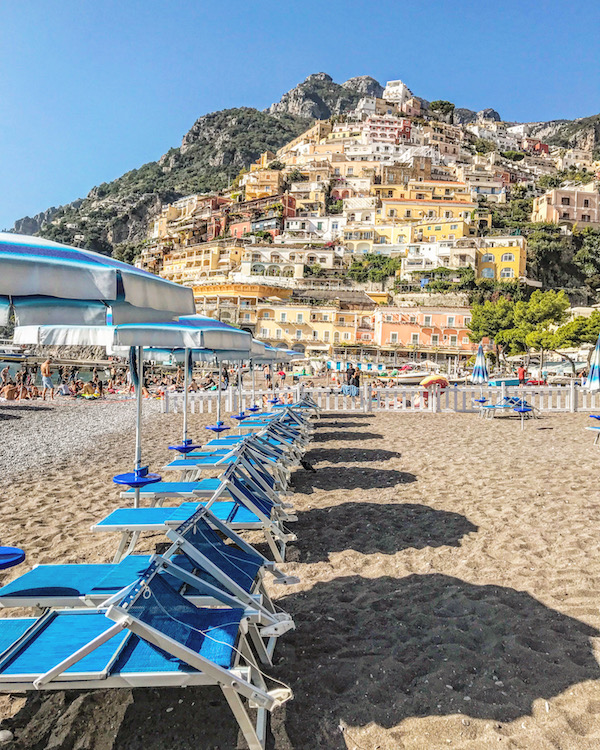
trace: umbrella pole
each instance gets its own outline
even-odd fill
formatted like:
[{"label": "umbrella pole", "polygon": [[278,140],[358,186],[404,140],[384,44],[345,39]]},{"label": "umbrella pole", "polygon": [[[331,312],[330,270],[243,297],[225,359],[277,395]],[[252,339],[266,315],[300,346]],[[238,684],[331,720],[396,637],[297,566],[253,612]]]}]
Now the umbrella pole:
[{"label": "umbrella pole", "polygon": [[186,347],[184,357],[184,365],[185,369],[184,376],[184,396],[183,419],[183,444],[186,444],[188,428],[188,403],[189,381],[189,364],[190,350]]},{"label": "umbrella pole", "polygon": [[[136,438],[135,461],[135,469],[140,470],[142,461],[141,439],[142,403],[143,371],[143,346],[137,346],[137,354],[138,384],[136,390]],[[139,507],[140,503],[140,488],[136,486],[135,491],[134,507]]]},{"label": "umbrella pole", "polygon": [[216,361],[218,370],[218,387],[217,410],[217,420],[216,422],[217,426],[221,426],[221,368],[220,363],[218,357],[216,357]]},{"label": "umbrella pole", "polygon": [[243,386],[242,382],[243,376],[243,360],[240,360],[239,364],[238,375],[238,383],[239,405],[239,412],[240,416],[243,412],[242,405],[242,398]]},{"label": "umbrella pole", "polygon": [[252,388],[252,406],[256,405],[255,404],[255,378],[254,367],[252,359],[250,359],[249,364],[251,372]]}]

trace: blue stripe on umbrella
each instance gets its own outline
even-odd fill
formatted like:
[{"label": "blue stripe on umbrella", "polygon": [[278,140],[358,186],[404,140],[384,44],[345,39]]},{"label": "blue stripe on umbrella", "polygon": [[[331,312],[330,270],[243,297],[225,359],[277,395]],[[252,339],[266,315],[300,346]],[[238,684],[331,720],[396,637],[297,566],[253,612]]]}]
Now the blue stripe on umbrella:
[{"label": "blue stripe on umbrella", "polygon": [[591,358],[590,369],[588,376],[583,386],[585,390],[592,393],[600,391],[600,335]]},{"label": "blue stripe on umbrella", "polygon": [[471,376],[471,382],[475,384],[483,384],[488,382],[489,376],[482,344],[480,342],[478,349],[473,372]]}]

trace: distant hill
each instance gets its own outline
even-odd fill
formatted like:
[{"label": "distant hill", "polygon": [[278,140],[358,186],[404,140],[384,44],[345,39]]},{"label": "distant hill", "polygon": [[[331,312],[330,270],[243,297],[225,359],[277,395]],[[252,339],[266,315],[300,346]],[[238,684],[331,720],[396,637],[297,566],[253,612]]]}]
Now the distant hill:
[{"label": "distant hill", "polygon": [[[309,76],[265,111],[246,107],[223,110],[201,116],[183,138],[180,146],[169,150],[162,158],[130,171],[114,181],[96,186],[86,196],[64,206],[51,208],[32,217],[25,217],[15,222],[14,231],[26,234],[40,234],[48,238],[89,248],[129,260],[145,238],[149,221],[160,212],[162,205],[190,193],[214,191],[225,188],[232,179],[266,150],[276,150],[309,127],[314,119],[324,119],[354,108],[362,96],[381,96],[384,87],[371,76],[359,76],[337,85],[327,73],[317,73]],[[533,123],[533,133],[551,144],[599,149],[600,143],[600,114],[572,121],[563,120]],[[456,122],[463,124],[474,120],[477,112],[457,107],[453,116]],[[499,119],[500,115],[493,109],[482,110],[491,118]]]}]

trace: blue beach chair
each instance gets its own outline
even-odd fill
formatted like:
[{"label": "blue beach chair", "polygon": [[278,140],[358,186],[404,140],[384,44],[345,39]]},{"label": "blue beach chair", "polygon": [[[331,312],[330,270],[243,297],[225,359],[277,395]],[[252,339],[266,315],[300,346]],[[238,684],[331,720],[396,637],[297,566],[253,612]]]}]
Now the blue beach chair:
[{"label": "blue beach chair", "polygon": [[[253,750],[265,750],[267,714],[292,697],[291,690],[285,686],[269,689],[246,634],[247,628],[260,626],[260,615],[251,609],[237,608],[210,609],[198,608],[174,590],[160,574],[160,566],[153,562],[143,576],[131,586],[128,592],[99,610],[50,610],[40,618],[0,618],[0,691],[6,693],[36,690],[84,690],[151,687],[181,687],[195,685],[214,685],[220,687],[238,723],[248,745]],[[249,704],[257,708],[256,720],[252,721]],[[177,573],[185,580],[186,573]]]}]

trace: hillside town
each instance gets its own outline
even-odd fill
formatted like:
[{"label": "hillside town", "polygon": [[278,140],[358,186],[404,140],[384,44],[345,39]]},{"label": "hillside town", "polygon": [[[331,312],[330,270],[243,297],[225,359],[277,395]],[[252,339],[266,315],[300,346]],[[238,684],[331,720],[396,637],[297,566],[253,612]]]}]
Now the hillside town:
[{"label": "hillside town", "polygon": [[[469,336],[470,309],[467,295],[452,290],[452,284],[466,278],[499,292],[543,286],[528,270],[527,238],[517,229],[494,226],[494,215],[525,190],[535,195],[530,221],[556,225],[566,235],[576,228],[600,228],[599,195],[594,181],[600,167],[591,150],[553,147],[531,136],[529,125],[504,123],[492,109],[479,112],[476,121],[453,125],[451,102],[423,102],[401,80],[389,81],[381,97],[363,97],[354,110],[320,121],[275,152],[265,152],[218,194],[191,194],[166,206],[152,223],[137,266],[193,288],[198,311],[246,329],[261,340],[304,353],[308,357],[372,356],[390,360],[399,357],[464,361],[473,355],[476,345]],[[557,188],[543,189],[550,176],[569,172],[585,179],[562,180]],[[446,294],[439,293],[439,278],[451,283]]]}]

